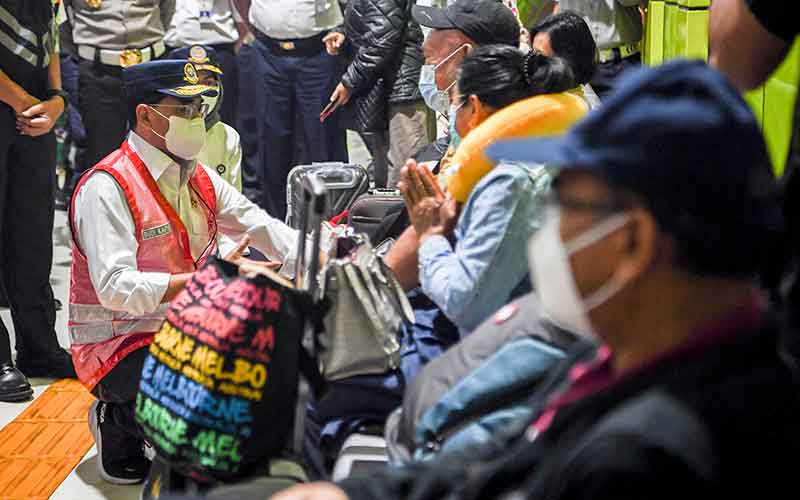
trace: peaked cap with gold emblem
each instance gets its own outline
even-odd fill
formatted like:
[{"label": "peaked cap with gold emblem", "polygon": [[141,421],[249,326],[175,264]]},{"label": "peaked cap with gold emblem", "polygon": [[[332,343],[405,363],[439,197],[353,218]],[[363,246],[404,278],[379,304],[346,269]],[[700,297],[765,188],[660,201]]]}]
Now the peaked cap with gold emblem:
[{"label": "peaked cap with gold emblem", "polygon": [[198,96],[215,96],[218,92],[214,87],[199,84],[196,65],[185,60],[161,60],[143,63],[123,69],[123,88],[129,101],[135,101],[147,95],[154,93],[159,93],[167,95],[183,100],[190,100]]},{"label": "peaked cap with gold emblem", "polygon": [[167,57],[170,59],[183,59],[193,63],[198,71],[207,70],[217,74],[222,75],[223,71],[216,58],[216,53],[213,47],[199,45],[191,45],[193,46],[175,49],[168,53]]}]

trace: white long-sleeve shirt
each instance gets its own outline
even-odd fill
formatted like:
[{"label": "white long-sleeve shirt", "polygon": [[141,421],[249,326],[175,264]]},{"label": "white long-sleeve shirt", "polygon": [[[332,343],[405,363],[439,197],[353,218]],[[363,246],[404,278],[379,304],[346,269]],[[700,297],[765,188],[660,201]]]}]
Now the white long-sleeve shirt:
[{"label": "white long-sleeve shirt", "polygon": [[[206,134],[205,144],[196,161],[218,173],[222,179],[235,187],[237,191],[242,192],[242,172],[241,168],[242,152],[239,134],[234,128],[222,122],[217,122]],[[218,240],[219,254],[224,256],[234,249],[237,243],[225,234],[218,234]]]},{"label": "white long-sleeve shirt", "polygon": [[[90,278],[102,305],[109,309],[140,315],[151,313],[157,310],[168,287],[170,273],[144,272],[138,270],[136,256],[138,247],[134,222],[123,191],[110,174],[99,172],[92,175],[75,195],[75,236],[88,261]],[[271,216],[252,203],[210,168],[206,168],[216,193],[216,217],[218,231],[238,241],[246,234],[250,236],[251,244],[272,260],[284,262],[283,270],[293,274],[298,232]],[[128,141],[131,148],[142,160],[167,200],[176,211],[187,229],[193,258],[200,258],[209,241],[206,218],[200,203],[191,204],[193,194],[187,185],[180,186],[180,168],[172,159],[131,131]]]}]

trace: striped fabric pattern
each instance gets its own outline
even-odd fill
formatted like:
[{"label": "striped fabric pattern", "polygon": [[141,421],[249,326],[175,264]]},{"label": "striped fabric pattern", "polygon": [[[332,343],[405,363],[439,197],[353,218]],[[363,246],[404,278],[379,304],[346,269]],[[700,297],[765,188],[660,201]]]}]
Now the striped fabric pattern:
[{"label": "striped fabric pattern", "polygon": [[[6,9],[0,4],[0,45],[23,60],[35,67],[46,67],[50,60],[50,53],[56,50],[56,42],[52,30],[47,32],[41,39],[32,31],[21,25],[17,19]],[[43,54],[41,62],[39,57],[39,53]]]}]

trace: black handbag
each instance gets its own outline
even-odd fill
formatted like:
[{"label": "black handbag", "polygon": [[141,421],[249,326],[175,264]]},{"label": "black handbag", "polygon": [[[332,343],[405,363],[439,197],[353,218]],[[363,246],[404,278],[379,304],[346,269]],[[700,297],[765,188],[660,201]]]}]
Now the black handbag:
[{"label": "black handbag", "polygon": [[390,238],[396,238],[411,224],[404,201],[398,190],[375,189],[358,197],[351,207],[348,216],[348,225],[353,228],[354,232],[367,235],[371,243],[375,246]]}]

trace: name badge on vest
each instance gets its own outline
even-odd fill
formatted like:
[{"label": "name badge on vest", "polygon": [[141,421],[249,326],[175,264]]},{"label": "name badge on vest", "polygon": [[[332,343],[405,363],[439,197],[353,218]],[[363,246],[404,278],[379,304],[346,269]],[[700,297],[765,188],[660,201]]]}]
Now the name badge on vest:
[{"label": "name badge on vest", "polygon": [[146,229],[142,231],[142,240],[147,240],[166,235],[171,232],[171,225],[168,223],[163,225],[152,228]]}]

